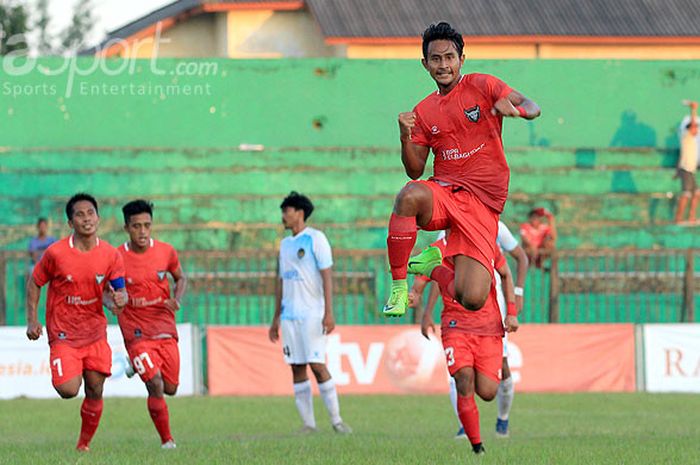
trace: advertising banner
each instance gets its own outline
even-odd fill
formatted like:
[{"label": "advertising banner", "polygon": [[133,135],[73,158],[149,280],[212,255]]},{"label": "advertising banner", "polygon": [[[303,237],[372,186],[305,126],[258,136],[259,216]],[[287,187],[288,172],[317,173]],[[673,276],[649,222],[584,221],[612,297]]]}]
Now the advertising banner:
[{"label": "advertising banner", "polygon": [[[0,398],[6,399],[24,396],[32,398],[51,398],[58,397],[51,383],[51,376],[49,350],[45,333],[38,341],[29,341],[26,336],[24,327],[2,327],[0,331]],[[130,379],[125,376],[126,352],[120,330],[117,325],[109,325],[108,330],[108,341],[112,349],[112,376],[105,381],[104,396],[136,396],[143,397],[147,395],[146,387],[137,375]],[[181,361],[179,395],[192,395],[194,391],[194,380],[195,372],[193,364],[192,324],[179,324],[178,328],[180,357]]]},{"label": "advertising banner", "polygon": [[[633,324],[600,324],[596,325],[524,325],[509,341],[509,362],[518,390],[534,392],[618,391],[635,391]],[[418,326],[339,326],[327,338],[327,365],[340,392],[359,394],[444,393],[448,391],[448,375],[439,335],[432,336],[430,340],[423,337]],[[283,342],[271,343],[268,338],[268,329],[264,327],[212,327],[207,329],[208,351],[208,386],[211,395],[289,395],[291,391],[291,369],[283,362]]]},{"label": "advertising banner", "polygon": [[650,392],[700,392],[700,324],[650,324],[644,326],[644,350],[646,390]]}]

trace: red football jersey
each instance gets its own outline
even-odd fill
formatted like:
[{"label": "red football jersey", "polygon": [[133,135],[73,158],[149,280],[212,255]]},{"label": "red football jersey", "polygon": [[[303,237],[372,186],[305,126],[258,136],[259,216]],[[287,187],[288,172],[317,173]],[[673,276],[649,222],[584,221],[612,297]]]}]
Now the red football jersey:
[{"label": "red football jersey", "polygon": [[117,278],[124,277],[124,267],[122,258],[115,248],[106,242],[98,239],[95,247],[88,252],[83,252],[74,247],[72,235],[56,242],[49,247],[33,270],[33,280],[40,287],[49,282],[46,310],[46,322],[49,344],[64,342],[73,347],[83,347],[106,337],[107,322],[102,303],[103,292],[108,282]]},{"label": "red football jersey", "polygon": [[164,301],[170,298],[170,285],[167,277],[168,273],[174,273],[180,266],[177,253],[171,245],[151,239],[150,247],[143,253],[136,253],[130,249],[127,242],[118,249],[124,260],[126,271],[126,286],[129,297],[129,302],[118,318],[119,324],[126,344],[139,340],[169,337],[178,338],[177,333],[174,313],[165,306]]},{"label": "red football jersey", "polygon": [[551,235],[551,228],[548,224],[542,223],[537,228],[533,226],[529,223],[523,223],[520,228],[520,233],[522,238],[526,240],[533,246],[537,248],[541,247],[544,243],[547,236]]},{"label": "red football jersey", "polygon": [[512,89],[498,78],[484,74],[468,74],[463,76],[456,87],[445,96],[435,91],[419,103],[413,110],[416,114],[416,124],[412,131],[411,140],[415,144],[432,148],[434,156],[434,172],[433,179],[449,184],[462,187],[474,193],[484,204],[497,212],[502,212],[507,198],[510,172],[505,157],[501,135],[503,116],[493,116],[491,111],[495,102],[511,93]]},{"label": "red football jersey", "polygon": [[[441,331],[458,331],[478,335],[497,335],[502,336],[504,333],[502,320],[496,297],[495,281],[493,280],[490,294],[484,306],[480,309],[476,311],[467,310],[453,299],[447,296],[443,295],[443,310],[441,316]],[[439,247],[444,254],[447,243],[445,239],[441,239],[430,245]],[[502,265],[505,259],[500,251],[500,248],[496,247],[496,264],[500,263]],[[448,257],[443,260],[443,265],[448,267],[454,269],[452,258]]]}]

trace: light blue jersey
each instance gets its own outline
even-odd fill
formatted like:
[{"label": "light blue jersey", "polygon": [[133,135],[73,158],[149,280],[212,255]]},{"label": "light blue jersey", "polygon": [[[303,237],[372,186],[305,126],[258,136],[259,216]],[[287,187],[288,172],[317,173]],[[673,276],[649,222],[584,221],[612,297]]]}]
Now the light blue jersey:
[{"label": "light blue jersey", "polygon": [[325,310],[323,284],[320,271],[331,267],[333,263],[331,247],[325,235],[321,231],[307,227],[296,235],[287,237],[282,240],[280,245],[279,266],[279,275],[283,282],[281,320],[301,320],[311,318],[322,318]]}]

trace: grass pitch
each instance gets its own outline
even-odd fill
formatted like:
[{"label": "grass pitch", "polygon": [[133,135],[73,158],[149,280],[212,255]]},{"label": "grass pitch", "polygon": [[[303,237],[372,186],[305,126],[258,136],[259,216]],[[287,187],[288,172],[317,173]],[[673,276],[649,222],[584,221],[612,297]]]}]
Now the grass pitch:
[{"label": "grass pitch", "polygon": [[467,441],[453,440],[457,425],[447,396],[340,396],[343,419],[356,430],[351,436],[339,436],[332,431],[324,407],[317,397],[315,407],[320,434],[298,435],[300,424],[292,398],[177,398],[168,400],[172,427],[179,449],[167,451],[160,450],[158,437],[147,413],[145,399],[106,399],[103,417],[88,454],[74,452],[80,422],[79,409],[81,400],[26,400],[0,401],[0,463],[5,464],[225,464],[333,464],[379,464],[537,464],[700,464],[700,395],[606,394],[516,394],[511,420],[511,438],[495,438],[495,403],[480,403],[482,436],[487,452],[483,457],[474,457]]}]

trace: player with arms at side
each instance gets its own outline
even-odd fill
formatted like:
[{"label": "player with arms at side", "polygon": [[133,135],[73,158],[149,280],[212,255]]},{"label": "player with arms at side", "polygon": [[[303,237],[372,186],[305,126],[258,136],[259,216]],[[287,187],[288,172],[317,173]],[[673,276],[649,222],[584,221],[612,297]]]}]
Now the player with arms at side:
[{"label": "player with arms at side", "polygon": [[[466,312],[463,307],[447,294],[442,293],[444,308],[441,317],[441,334],[449,371],[454,380],[456,391],[451,392],[452,403],[475,453],[480,454],[484,452],[480,434],[479,413],[474,397],[475,393],[485,400],[490,401],[496,396],[499,385],[499,371],[502,361],[502,338],[505,330],[509,332],[517,331],[519,327],[512,276],[506,260],[497,248],[495,267],[498,272],[497,276],[503,277],[508,313],[504,319],[493,299],[489,299],[479,312]],[[432,310],[434,305],[430,303],[423,316],[421,327],[422,333],[426,338],[433,327]],[[443,249],[448,246],[450,240],[440,239],[433,246]],[[498,292],[497,286],[499,282],[497,277],[492,286],[491,294]],[[450,268],[454,266],[450,258],[445,258],[444,266]],[[421,294],[415,294],[412,299],[418,301]]]},{"label": "player with arms at side", "polygon": [[[503,209],[508,194],[509,172],[501,138],[503,117],[537,118],[541,111],[536,104],[495,77],[484,74],[460,74],[464,62],[463,39],[448,23],[430,25],[423,35],[423,65],[437,84],[438,90],[421,101],[413,111],[399,114],[402,162],[411,181],[398,193],[390,221],[387,242],[389,260],[393,279],[391,295],[383,310],[385,316],[400,316],[405,313],[408,299],[407,264],[416,240],[418,227],[427,230],[452,229],[445,255],[454,258],[454,270],[441,266],[442,256],[438,248],[432,247],[416,258],[414,265],[420,267],[421,272],[438,282],[443,292],[455,298],[467,310],[477,310],[483,307],[489,297],[492,285],[498,218]],[[430,149],[434,154],[434,175],[428,180],[414,181],[423,175]]]},{"label": "player with arms at side", "polygon": [[[119,323],[131,363],[145,384],[148,392],[147,408],[161,440],[161,448],[174,449],[176,444],[171,434],[168,407],[163,395],[175,395],[178,387],[180,363],[175,313],[180,309],[180,304],[185,292],[187,280],[180,264],[176,250],[169,244],[153,239],[151,233],[153,222],[153,204],[141,199],[129,202],[122,208],[125,224],[124,228],[130,239],[117,249],[123,258],[126,271],[126,284],[130,299],[124,310],[118,317]],[[168,273],[176,284],[171,296]]]},{"label": "player with arms at side", "polygon": [[[524,286],[529,263],[525,250],[521,247],[504,222],[499,221],[498,228],[497,244],[500,249],[507,252],[517,261],[517,273],[512,293],[518,315],[522,312],[523,306]],[[503,356],[500,381],[496,400],[498,408],[496,427],[496,432],[499,437],[508,437],[509,415],[514,397],[514,387],[508,360],[508,337],[506,332],[503,339]],[[501,267],[496,266],[497,296],[501,316],[505,321],[507,309],[506,298],[504,291],[510,292],[509,280],[512,284],[510,267],[506,264]],[[423,291],[429,281],[425,276],[418,276],[411,290],[410,299],[417,306],[421,306]],[[431,286],[426,307],[426,312],[431,314],[439,296],[439,287]],[[451,377],[450,388],[450,397],[456,413],[457,411],[457,393],[454,379]],[[422,329],[425,335],[428,327],[432,327],[432,315],[422,319]],[[455,437],[459,438],[466,438],[463,426],[461,426]],[[440,242],[436,242],[436,246],[444,247]],[[439,239],[444,238],[444,233],[440,234]]]},{"label": "player with arms at side", "polygon": [[296,406],[303,422],[302,432],[309,433],[317,431],[313,408],[313,396],[307,370],[307,364],[315,376],[321,396],[326,407],[334,430],[342,434],[351,433],[351,428],[341,419],[336,386],[326,366],[326,339],[335,327],[332,304],[333,293],[332,272],[333,259],[330,245],[325,235],[319,230],[306,226],[306,222],[315,208],[309,198],[296,192],[291,192],[280,205],[284,227],[292,231],[292,236],[285,237],[280,244],[278,277],[276,289],[274,318],[269,329],[269,339],[273,342],[278,341],[281,324],[284,360],[291,366]]},{"label": "player with arms at side", "polygon": [[53,387],[63,399],[76,397],[84,380],[85,398],[81,407],[82,424],[77,449],[81,451],[88,451],[90,442],[97,429],[103,409],[103,386],[106,378],[111,375],[112,353],[107,341],[107,321],[102,304],[103,292],[110,294],[116,314],[122,310],[128,299],[124,283],[124,268],[122,258],[114,247],[98,238],[97,231],[99,224],[98,204],[94,197],[85,193],[78,193],[69,199],[65,208],[69,226],[73,231],[71,235],[51,245],[34,268],[31,278],[27,282],[26,312],[27,316],[27,337],[31,340],[37,340],[44,331],[38,320],[37,309],[41,287],[49,283],[46,311],[46,324],[50,348],[50,361]]}]

